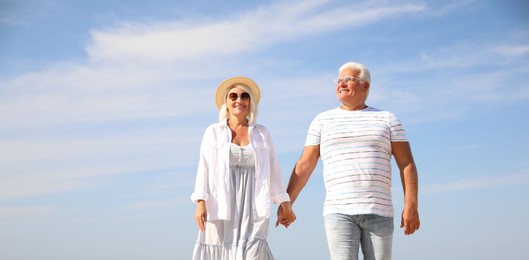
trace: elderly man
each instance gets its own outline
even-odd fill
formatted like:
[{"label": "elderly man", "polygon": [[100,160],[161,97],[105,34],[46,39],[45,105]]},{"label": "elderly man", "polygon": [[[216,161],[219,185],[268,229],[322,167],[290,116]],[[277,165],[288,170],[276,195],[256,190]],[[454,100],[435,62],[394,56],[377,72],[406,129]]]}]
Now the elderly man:
[{"label": "elderly man", "polygon": [[317,114],[309,128],[304,149],[292,172],[287,190],[293,204],[317,165],[319,157],[323,162],[323,173],[326,191],[323,213],[325,227],[331,259],[358,259],[360,247],[365,259],[391,259],[393,232],[393,208],[391,192],[391,159],[393,154],[399,169],[404,192],[404,208],[402,214],[401,226],[407,236],[414,233],[421,226],[418,211],[418,174],[409,143],[400,120],[393,113],[366,106],[366,100],[369,92],[371,79],[369,71],[363,64],[348,62],[339,68],[339,76],[336,82],[336,95],[342,106]]}]

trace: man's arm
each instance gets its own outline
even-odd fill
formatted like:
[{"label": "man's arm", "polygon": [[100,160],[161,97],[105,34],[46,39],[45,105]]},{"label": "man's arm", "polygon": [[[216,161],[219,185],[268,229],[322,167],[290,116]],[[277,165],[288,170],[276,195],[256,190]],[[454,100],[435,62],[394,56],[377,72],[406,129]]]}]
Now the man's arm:
[{"label": "man's arm", "polygon": [[304,188],[317,164],[318,160],[320,156],[320,148],[319,144],[314,146],[305,146],[302,154],[300,158],[295,165],[291,175],[287,189],[287,193],[289,194],[291,202],[294,203],[303,188]]},{"label": "man's arm", "polygon": [[404,228],[404,232],[407,236],[413,234],[420,226],[420,220],[418,212],[418,175],[417,170],[410,147],[409,142],[392,142],[392,151],[400,171],[401,181],[403,186],[404,196],[404,208],[402,213],[401,228]]},{"label": "man's arm", "polygon": [[[313,171],[317,164],[320,155],[319,151],[320,145],[314,146],[305,146],[301,156],[294,167],[289,182],[287,189],[290,199],[290,203],[293,204],[297,197],[308,181]],[[276,227],[280,224],[286,227],[288,227],[292,222],[287,219],[283,216],[283,211],[282,207],[278,207],[277,214],[278,218],[276,222]]]}]

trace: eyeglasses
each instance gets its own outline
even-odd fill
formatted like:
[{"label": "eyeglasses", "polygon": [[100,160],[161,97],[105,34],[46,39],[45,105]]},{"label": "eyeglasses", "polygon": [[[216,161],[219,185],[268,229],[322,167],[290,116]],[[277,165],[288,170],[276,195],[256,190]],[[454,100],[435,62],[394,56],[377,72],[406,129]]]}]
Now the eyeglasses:
[{"label": "eyeglasses", "polygon": [[236,93],[229,93],[228,98],[233,101],[235,101],[240,97],[241,100],[246,101],[250,99],[250,97],[249,93],[244,92],[239,95]]},{"label": "eyeglasses", "polygon": [[339,78],[332,81],[336,84],[338,84],[342,82],[346,83],[346,84],[353,81],[360,81],[360,78],[357,77],[347,76],[343,78]]}]

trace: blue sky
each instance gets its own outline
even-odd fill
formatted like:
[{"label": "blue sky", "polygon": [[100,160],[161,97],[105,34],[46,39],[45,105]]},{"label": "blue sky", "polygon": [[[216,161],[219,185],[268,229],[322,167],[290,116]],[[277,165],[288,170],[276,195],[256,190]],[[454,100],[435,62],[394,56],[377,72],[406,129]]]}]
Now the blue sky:
[{"label": "blue sky", "polygon": [[[419,171],[421,229],[411,237],[398,228],[402,206],[402,190],[397,170],[393,180],[396,223],[393,259],[526,259],[529,210],[526,200],[529,196],[528,134],[529,130],[529,4],[524,1],[460,0],[454,1],[334,1],[320,0],[286,1],[130,1],[0,0],[0,246],[0,259],[84,260],[189,259],[198,233],[193,220],[194,206],[190,201],[202,132],[218,116],[213,97],[217,84],[233,75],[248,75],[260,84],[262,93],[258,122],[267,126],[272,133],[286,182],[302,150],[308,125],[316,114],[338,106],[332,82],[340,65],[353,59],[366,65],[372,72],[372,85],[368,105],[395,112],[405,124]],[[324,193],[320,164],[294,206],[298,219],[290,229],[270,228],[269,243],[276,259],[329,259],[321,216]]]}]

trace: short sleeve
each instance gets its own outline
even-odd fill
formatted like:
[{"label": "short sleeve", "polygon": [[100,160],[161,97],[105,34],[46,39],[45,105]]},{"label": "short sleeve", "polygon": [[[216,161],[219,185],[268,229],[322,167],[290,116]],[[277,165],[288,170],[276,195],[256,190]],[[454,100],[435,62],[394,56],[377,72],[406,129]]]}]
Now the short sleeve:
[{"label": "short sleeve", "polygon": [[305,146],[311,146],[320,145],[321,141],[321,137],[322,125],[321,120],[319,115],[314,118],[309,127],[306,139]]},{"label": "short sleeve", "polygon": [[408,139],[406,135],[405,130],[399,118],[394,114],[390,112],[388,116],[388,123],[389,125],[391,142],[408,142]]}]

